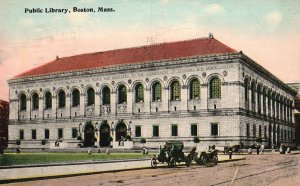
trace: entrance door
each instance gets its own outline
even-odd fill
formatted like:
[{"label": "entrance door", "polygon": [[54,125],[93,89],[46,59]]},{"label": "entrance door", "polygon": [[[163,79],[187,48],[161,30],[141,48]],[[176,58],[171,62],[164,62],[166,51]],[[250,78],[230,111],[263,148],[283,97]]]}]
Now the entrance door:
[{"label": "entrance door", "polygon": [[94,146],[94,142],[95,134],[94,127],[91,123],[87,123],[89,124],[86,124],[84,131],[84,146],[88,147],[93,146]]},{"label": "entrance door", "polygon": [[110,139],[109,141],[110,135],[110,128],[108,124],[106,123],[105,123],[101,125],[100,130],[100,146],[102,147],[106,147],[110,145]]},{"label": "entrance door", "polygon": [[122,138],[120,137],[124,137],[125,138],[127,134],[127,128],[125,124],[123,123],[119,123],[116,127],[116,141],[118,141]]}]

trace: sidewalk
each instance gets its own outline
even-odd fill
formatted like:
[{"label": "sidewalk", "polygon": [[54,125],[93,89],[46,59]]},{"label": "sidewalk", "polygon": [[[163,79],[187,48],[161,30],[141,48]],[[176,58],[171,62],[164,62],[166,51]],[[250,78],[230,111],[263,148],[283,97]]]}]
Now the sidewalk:
[{"label": "sidewalk", "polygon": [[[73,163],[65,164],[67,163],[57,164],[47,164],[41,165],[37,167],[32,167],[32,165],[27,166],[9,167],[1,167],[0,172],[0,183],[7,183],[27,181],[31,180],[40,179],[55,178],[71,176],[86,175],[91,174],[122,171],[144,169],[151,168],[150,159],[139,159],[141,160],[122,161],[92,162],[82,163],[84,162]],[[231,161],[236,161],[240,160],[245,159],[243,155],[234,155],[230,161],[228,155],[218,155],[219,163]],[[158,166],[168,166],[165,164],[161,164]]]}]

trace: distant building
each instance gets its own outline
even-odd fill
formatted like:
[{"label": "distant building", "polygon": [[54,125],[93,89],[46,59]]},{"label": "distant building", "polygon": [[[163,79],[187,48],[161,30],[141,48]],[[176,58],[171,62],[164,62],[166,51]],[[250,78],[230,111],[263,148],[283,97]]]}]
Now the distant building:
[{"label": "distant building", "polygon": [[8,132],[9,114],[9,103],[6,101],[0,100],[0,149],[7,147],[8,137]]},{"label": "distant building", "polygon": [[[21,148],[41,148],[41,140],[47,139],[46,148],[65,148],[76,147],[82,138],[84,146],[109,146],[112,140],[113,148],[134,147],[143,147],[140,141],[142,137],[146,139],[148,147],[158,147],[169,140],[178,140],[183,141],[185,146],[194,146],[193,137],[199,137],[202,145],[214,144],[220,146],[238,144],[253,145],[258,137],[262,138],[264,144],[268,146],[273,144],[277,146],[282,143],[290,145],[295,136],[293,102],[296,91],[280,80],[246,55],[227,46],[210,35],[209,37],[183,41],[156,44],[59,58],[53,61],[18,75],[8,81],[9,87],[10,108],[9,143],[13,146],[17,139],[21,139]],[[123,139],[130,136],[133,141],[123,143]]]},{"label": "distant building", "polygon": [[295,133],[296,137],[295,135],[296,142],[299,148],[300,148],[300,83],[290,83],[287,85],[290,85],[292,87],[296,90],[297,90],[297,96],[295,98],[295,105],[294,103],[295,111]]}]

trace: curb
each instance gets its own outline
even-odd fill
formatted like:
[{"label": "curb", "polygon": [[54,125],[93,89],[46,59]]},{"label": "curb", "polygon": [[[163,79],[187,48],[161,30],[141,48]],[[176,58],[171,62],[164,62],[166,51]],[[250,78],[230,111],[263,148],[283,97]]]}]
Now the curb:
[{"label": "curb", "polygon": [[[148,167],[143,167],[127,168],[115,170],[98,171],[84,172],[78,173],[64,174],[58,175],[40,176],[35,177],[19,178],[3,180],[0,180],[0,184],[4,184],[20,182],[32,181],[37,180],[41,180],[58,178],[62,178],[78,176],[85,175],[99,174],[106,173],[112,173],[128,171],[139,170],[150,169],[154,169],[150,166]],[[225,163],[227,162],[244,160],[247,158],[238,158],[236,159],[226,160],[222,160],[217,163]],[[161,164],[163,165],[159,165],[159,167],[164,168],[168,167],[167,166],[166,164]],[[90,164],[92,163],[88,163],[86,164]],[[99,161],[98,163],[100,163]],[[81,164],[83,164],[82,162]],[[55,166],[54,164],[53,166]]]},{"label": "curb", "polygon": [[68,162],[60,163],[42,164],[38,164],[22,165],[18,165],[4,166],[0,166],[0,169],[5,169],[22,168],[39,167],[59,166],[77,165],[92,164],[98,164],[113,163],[124,162],[141,161],[148,160],[151,158],[142,158],[140,159],[129,159],[123,160],[125,159],[116,160],[118,159],[113,160],[103,161],[95,161],[77,162]]}]

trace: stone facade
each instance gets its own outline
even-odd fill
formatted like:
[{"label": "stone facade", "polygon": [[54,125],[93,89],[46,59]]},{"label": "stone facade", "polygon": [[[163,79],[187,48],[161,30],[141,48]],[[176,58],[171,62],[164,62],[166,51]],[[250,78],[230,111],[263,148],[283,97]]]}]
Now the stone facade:
[{"label": "stone facade", "polygon": [[[230,54],[217,54],[201,56],[196,56],[131,64],[114,65],[109,67],[50,74],[12,79],[8,81],[10,89],[10,116],[9,133],[10,147],[14,146],[15,140],[21,139],[21,148],[42,148],[41,141],[46,138],[47,142],[45,147],[58,148],[77,147],[82,138],[82,146],[106,146],[110,144],[108,136],[112,136],[114,147],[118,148],[124,144],[120,139],[127,135],[131,136],[134,148],[142,147],[140,140],[143,136],[146,140],[146,146],[156,148],[169,140],[182,140],[186,146],[194,146],[193,137],[198,136],[202,145],[214,144],[220,146],[239,144],[252,145],[257,137],[261,137],[265,145],[278,145],[284,143],[290,145],[295,136],[293,112],[293,102],[296,92],[241,52]],[[79,91],[79,99],[75,100],[76,95],[75,90]],[[158,82],[162,88],[155,89]],[[157,98],[154,92],[160,93]]]},{"label": "stone facade", "polygon": [[0,152],[3,148],[7,147],[8,137],[8,132],[9,114],[9,103],[7,101],[1,100],[0,101]]}]

